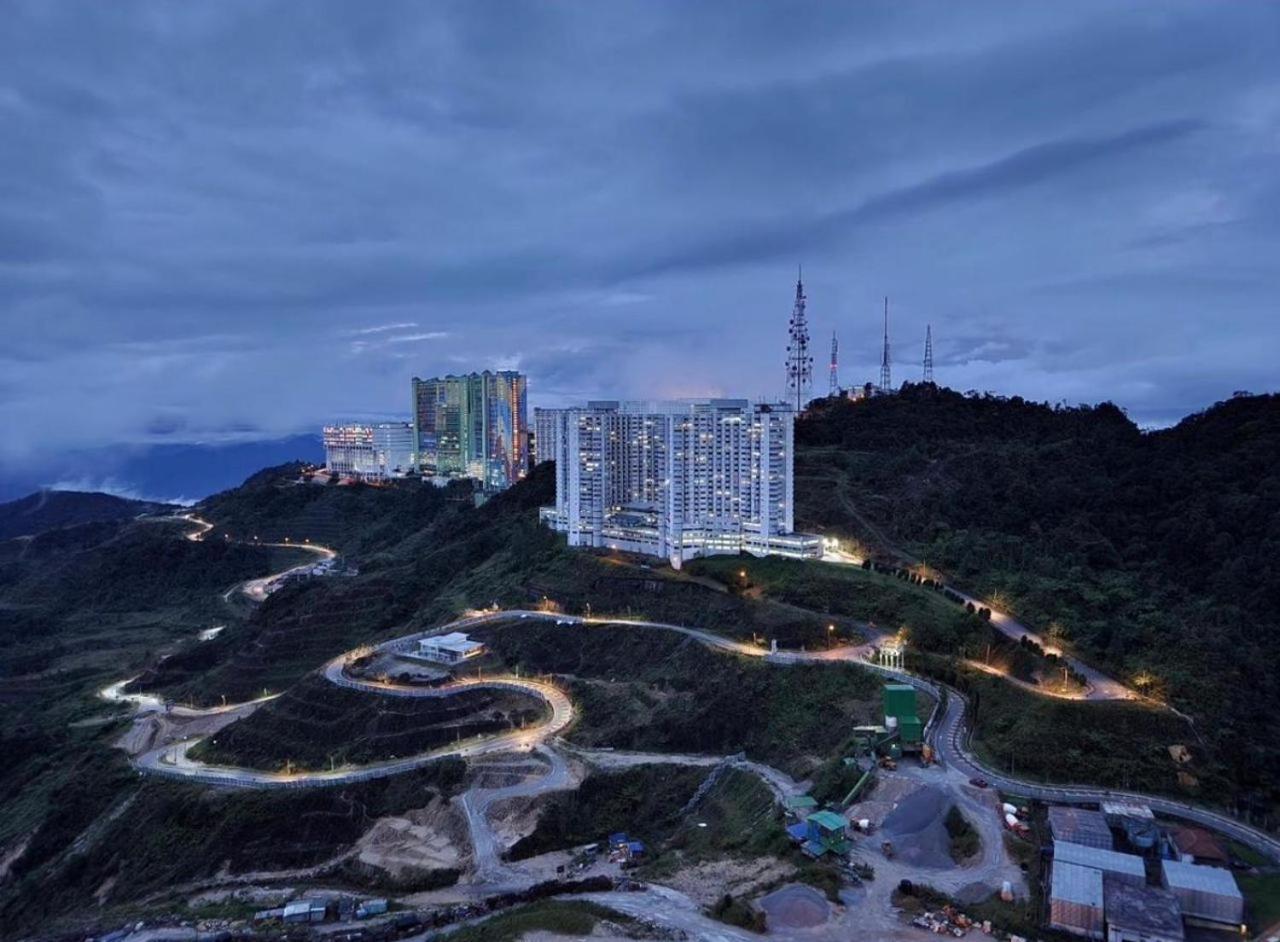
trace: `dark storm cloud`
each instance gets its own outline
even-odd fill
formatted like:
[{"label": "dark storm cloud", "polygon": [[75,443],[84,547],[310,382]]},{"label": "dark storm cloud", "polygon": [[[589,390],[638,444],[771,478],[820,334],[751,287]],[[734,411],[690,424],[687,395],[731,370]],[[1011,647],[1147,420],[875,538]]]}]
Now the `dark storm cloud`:
[{"label": "dark storm cloud", "polygon": [[628,274],[640,276],[789,257],[837,246],[859,227],[891,217],[940,209],[959,201],[982,198],[1039,183],[1099,160],[1119,157],[1131,151],[1175,140],[1200,128],[1201,122],[1180,120],[1139,128],[1105,138],[1067,139],[1042,143],[1016,152],[985,165],[947,173],[873,196],[852,209],[791,221],[772,230],[743,233],[713,244],[686,246]]},{"label": "dark storm cloud", "polygon": [[1274,241],[1280,226],[1280,8],[1267,4],[1122,6],[1110,3],[947,5],[697,3],[216,3],[10,4],[0,36],[0,327],[0,463],[39,463],[43,454],[113,442],[220,440],[284,435],[336,416],[393,414],[406,408],[409,375],[496,365],[526,369],[535,403],[598,395],[777,394],[795,264],[804,261],[815,338],[840,331],[846,383],[875,375],[881,296],[892,295],[896,376],[915,379],[924,325],[932,322],[941,381],[1061,401],[1113,399],[1156,422],[1239,389],[1273,386]]}]

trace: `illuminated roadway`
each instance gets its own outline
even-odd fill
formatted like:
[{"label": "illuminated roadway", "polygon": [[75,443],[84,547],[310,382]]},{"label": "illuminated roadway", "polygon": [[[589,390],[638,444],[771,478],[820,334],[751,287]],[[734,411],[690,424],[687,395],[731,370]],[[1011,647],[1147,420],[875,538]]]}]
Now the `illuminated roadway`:
[{"label": "illuminated roadway", "polygon": [[[199,739],[151,750],[134,760],[143,772],[227,786],[253,788],[327,786],[400,774],[445,757],[465,757],[512,750],[529,750],[548,741],[573,721],[573,705],[563,691],[548,682],[513,676],[478,679],[460,679],[438,687],[423,687],[350,676],[346,668],[356,657],[374,652],[402,653],[412,649],[419,638],[497,621],[543,620],[565,625],[621,625],[675,631],[716,649],[779,664],[852,662],[931,693],[942,712],[936,707],[925,733],[944,764],[967,775],[984,778],[994,787],[1042,800],[1067,803],[1094,803],[1115,798],[1129,798],[1143,802],[1156,811],[1214,828],[1280,861],[1280,840],[1220,813],[1195,805],[1157,796],[1078,785],[1047,785],[1006,775],[982,764],[968,747],[964,697],[959,692],[907,672],[881,667],[867,660],[870,644],[813,651],[771,651],[761,646],[724,637],[702,629],[668,623],[601,617],[587,617],[526,610],[495,610],[471,614],[445,626],[384,642],[375,648],[356,649],[331,660],[322,673],[333,684],[378,695],[431,698],[446,697],[462,690],[490,687],[520,690],[537,696],[551,707],[552,717],[541,726],[471,740],[408,757],[326,771],[276,772],[201,764],[186,754]],[[1129,700],[1140,699],[1129,687],[1075,661],[1091,684],[1091,699]],[[159,701],[144,694],[123,694],[123,682],[102,690],[104,698],[133,701],[141,708],[153,708]],[[991,622],[1011,637],[1037,637],[1007,615],[993,610]],[[190,516],[182,518],[202,528],[189,539],[201,539],[213,525]],[[187,710],[188,715],[222,712],[244,706],[239,704],[202,711]]]}]

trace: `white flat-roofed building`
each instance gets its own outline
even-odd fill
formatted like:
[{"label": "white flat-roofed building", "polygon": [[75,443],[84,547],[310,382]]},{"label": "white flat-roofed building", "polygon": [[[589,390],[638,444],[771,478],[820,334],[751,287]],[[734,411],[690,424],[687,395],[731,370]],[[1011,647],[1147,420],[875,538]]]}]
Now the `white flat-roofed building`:
[{"label": "white flat-roofed building", "polygon": [[419,656],[429,660],[447,664],[456,664],[483,654],[486,649],[484,643],[469,638],[464,632],[453,632],[448,634],[428,637],[418,640]]},{"label": "white flat-roofed building", "polygon": [[367,479],[382,479],[406,474],[412,467],[413,445],[413,426],[406,422],[385,423],[351,423],[323,427],[323,438],[327,469],[334,474]]},{"label": "white flat-roofed building", "polygon": [[1243,925],[1244,903],[1242,894],[1231,872],[1221,867],[1207,866],[1166,859],[1163,863],[1163,876],[1165,885],[1178,899],[1184,918],[1225,926],[1238,927]]},{"label": "white flat-roofed building", "polygon": [[1049,923],[1051,928],[1092,939],[1102,939],[1104,932],[1104,899],[1103,872],[1097,869],[1059,860],[1055,857],[1051,872],[1049,900]]},{"label": "white flat-roofed building", "polygon": [[557,446],[554,457],[540,449],[539,460],[556,459],[556,505],[541,509],[542,520],[567,535],[570,545],[613,549],[668,558],[677,568],[683,561],[705,555],[746,553],[811,558],[821,557],[822,538],[794,532],[794,410],[783,403],[753,403],[745,399],[710,399],[667,402],[590,402],[585,407],[546,411],[544,435]]},{"label": "white flat-roofed building", "polygon": [[1053,846],[1053,857],[1055,869],[1060,862],[1086,867],[1112,875],[1117,879],[1139,885],[1146,885],[1146,869],[1143,859],[1137,856],[1094,847],[1090,847],[1054,839]]}]

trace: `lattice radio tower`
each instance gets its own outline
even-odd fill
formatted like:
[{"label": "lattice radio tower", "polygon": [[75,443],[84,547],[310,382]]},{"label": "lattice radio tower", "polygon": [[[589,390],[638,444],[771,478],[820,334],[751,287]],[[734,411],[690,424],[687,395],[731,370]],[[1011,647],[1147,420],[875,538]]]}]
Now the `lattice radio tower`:
[{"label": "lattice radio tower", "polygon": [[836,333],[833,329],[831,343],[831,355],[829,375],[829,394],[832,398],[838,396],[840,392],[840,388],[838,376],[838,342]]},{"label": "lattice radio tower", "polygon": [[800,272],[798,276],[794,306],[790,321],[786,364],[787,386],[790,395],[794,395],[796,412],[801,412],[806,404],[806,395],[811,388],[813,360],[808,348],[809,338],[806,314],[806,301]]},{"label": "lattice radio tower", "polygon": [[880,392],[885,393],[892,392],[890,343],[888,325],[889,315],[889,300],[887,295],[884,299],[884,331],[882,361],[880,371]]},{"label": "lattice radio tower", "polygon": [[931,385],[934,381],[934,366],[933,351],[931,333],[931,324],[926,327],[926,337],[924,350],[923,369],[923,382]]}]

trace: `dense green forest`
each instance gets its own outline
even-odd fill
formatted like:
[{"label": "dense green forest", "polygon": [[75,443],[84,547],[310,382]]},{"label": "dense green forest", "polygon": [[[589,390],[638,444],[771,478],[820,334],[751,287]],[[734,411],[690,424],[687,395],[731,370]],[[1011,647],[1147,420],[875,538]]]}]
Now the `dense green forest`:
[{"label": "dense green forest", "polygon": [[1280,657],[1280,404],[1278,396],[1238,396],[1163,430],[1143,433],[1114,405],[1062,407],[909,384],[897,395],[861,401],[827,400],[817,403],[797,426],[797,525],[854,539],[872,554],[925,565],[994,600],[1039,629],[1054,628],[1078,654],[1169,700],[1197,719],[1198,728],[1241,788],[1240,802],[1254,813],[1274,815],[1280,799],[1273,772],[1280,764],[1280,684],[1274,668]]}]

